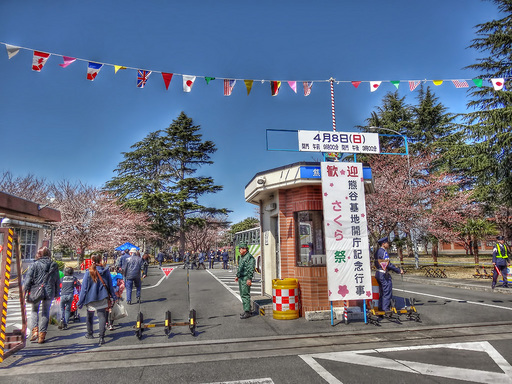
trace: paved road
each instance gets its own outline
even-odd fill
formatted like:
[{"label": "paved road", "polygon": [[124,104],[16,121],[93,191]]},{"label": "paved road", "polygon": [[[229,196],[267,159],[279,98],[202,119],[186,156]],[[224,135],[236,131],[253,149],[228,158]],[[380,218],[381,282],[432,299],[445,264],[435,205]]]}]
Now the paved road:
[{"label": "paved road", "polygon": [[[84,339],[85,323],[73,324],[67,331],[59,331],[54,325],[50,328],[48,342],[42,345],[32,344],[0,364],[0,383],[46,383],[69,382],[70,378],[100,382],[203,383],[229,382],[288,383],[366,383],[378,381],[384,383],[410,382],[427,383],[491,382],[512,383],[512,332],[512,296],[506,292],[494,292],[425,284],[423,280],[395,279],[396,299],[414,297],[422,319],[422,323],[406,322],[399,324],[383,321],[380,327],[352,321],[349,325],[337,321],[334,327],[327,321],[308,322],[301,318],[296,320],[274,320],[270,316],[239,320],[238,315],[242,310],[232,272],[219,269],[189,271],[189,286],[186,270],[179,268],[172,271],[168,278],[157,268],[150,268],[150,275],[144,282],[140,311],[144,313],[145,322],[154,323],[162,322],[166,310],[170,310],[174,321],[187,321],[189,308],[197,310],[197,335],[192,337],[187,327],[174,327],[169,338],[159,327],[147,329],[141,341],[135,337],[133,327],[139,309],[138,305],[129,306],[129,316],[121,321],[119,327],[108,334],[106,346],[97,347],[97,342]],[[190,287],[190,301],[186,298]]]}]

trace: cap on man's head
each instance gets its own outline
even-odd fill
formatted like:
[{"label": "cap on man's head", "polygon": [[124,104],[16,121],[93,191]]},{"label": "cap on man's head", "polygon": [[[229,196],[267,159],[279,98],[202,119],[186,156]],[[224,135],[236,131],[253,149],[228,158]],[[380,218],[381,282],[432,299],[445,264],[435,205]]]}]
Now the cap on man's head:
[{"label": "cap on man's head", "polygon": [[130,253],[136,253],[137,251],[137,249],[133,247],[133,248],[130,249]]},{"label": "cap on man's head", "polygon": [[381,245],[385,243],[389,243],[388,237],[383,237],[385,238],[382,238],[378,240],[378,244]]},{"label": "cap on man's head", "polygon": [[498,236],[497,235],[497,240],[504,240],[504,236],[500,236],[502,235]]},{"label": "cap on man's head", "polygon": [[243,248],[248,249],[247,243],[243,242],[242,241],[239,245],[239,248]]}]

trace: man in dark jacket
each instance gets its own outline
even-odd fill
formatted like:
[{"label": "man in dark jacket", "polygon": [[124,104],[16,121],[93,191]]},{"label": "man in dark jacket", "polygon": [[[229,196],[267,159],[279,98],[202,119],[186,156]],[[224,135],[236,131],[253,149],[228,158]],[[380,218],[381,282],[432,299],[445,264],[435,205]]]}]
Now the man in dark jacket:
[{"label": "man in dark jacket", "polygon": [[[51,303],[55,297],[60,297],[60,279],[58,265],[51,260],[51,253],[47,246],[39,249],[36,255],[36,261],[30,267],[25,277],[23,288],[23,292],[29,296],[31,290],[34,291],[43,284],[45,294],[43,298],[31,303],[32,309],[30,321],[32,328],[32,332],[30,340],[33,342],[44,343],[48,325]],[[41,310],[41,317],[39,317],[39,310]]]},{"label": "man in dark jacket", "polygon": [[127,304],[131,304],[132,290],[134,283],[136,288],[136,296],[138,304],[140,302],[141,288],[141,271],[143,267],[143,261],[135,248],[131,248],[130,253],[130,257],[126,261],[126,269],[125,277],[126,281],[127,299]]}]

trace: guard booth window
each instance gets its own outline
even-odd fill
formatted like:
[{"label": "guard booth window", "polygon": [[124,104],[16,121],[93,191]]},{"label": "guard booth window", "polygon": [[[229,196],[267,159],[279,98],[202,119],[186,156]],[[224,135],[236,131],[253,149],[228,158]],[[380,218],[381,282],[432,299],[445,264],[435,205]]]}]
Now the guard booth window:
[{"label": "guard booth window", "polygon": [[325,265],[326,261],[325,250],[325,246],[323,224],[323,211],[301,211],[294,214],[295,222],[296,244],[296,258],[298,266],[302,266]]},{"label": "guard booth window", "polygon": [[[15,228],[14,232],[18,235],[19,240],[21,248],[21,260],[34,259],[37,251],[38,238],[39,232],[38,230],[27,229],[21,228]],[[14,249],[14,254],[16,251]]]}]

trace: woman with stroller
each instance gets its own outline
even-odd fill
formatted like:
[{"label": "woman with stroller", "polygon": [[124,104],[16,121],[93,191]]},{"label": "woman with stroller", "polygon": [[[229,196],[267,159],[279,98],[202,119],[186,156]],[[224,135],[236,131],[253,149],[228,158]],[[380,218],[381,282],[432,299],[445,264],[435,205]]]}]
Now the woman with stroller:
[{"label": "woman with stroller", "polygon": [[35,261],[29,268],[24,281],[23,288],[23,292],[28,295],[31,291],[36,289],[44,283],[44,297],[36,301],[31,303],[32,307],[30,322],[32,327],[30,341],[33,342],[37,341],[40,344],[44,343],[47,331],[49,319],[50,309],[53,299],[60,296],[60,279],[58,265],[51,260],[51,251],[46,247],[42,247],[37,252]]},{"label": "woman with stroller", "polygon": [[106,312],[109,307],[110,298],[115,299],[112,295],[114,289],[112,285],[112,281],[109,269],[103,266],[101,255],[96,254],[91,257],[91,265],[86,271],[82,283],[82,287],[77,305],[79,309],[86,305],[87,311],[87,317],[86,321],[87,329],[86,339],[93,339],[93,321],[94,313],[96,312],[99,324],[99,347],[105,343],[104,339],[107,319]]}]

